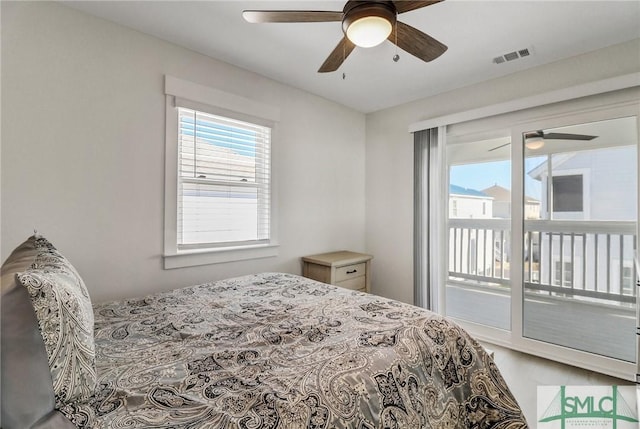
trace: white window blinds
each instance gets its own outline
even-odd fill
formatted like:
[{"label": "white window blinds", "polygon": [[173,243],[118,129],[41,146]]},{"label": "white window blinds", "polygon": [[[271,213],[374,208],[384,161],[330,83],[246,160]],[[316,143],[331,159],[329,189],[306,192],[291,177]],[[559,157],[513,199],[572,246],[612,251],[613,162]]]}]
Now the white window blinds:
[{"label": "white window blinds", "polygon": [[178,107],[178,165],[177,244],[180,249],[233,246],[238,245],[266,243],[270,237],[270,148],[271,128],[182,107]]}]

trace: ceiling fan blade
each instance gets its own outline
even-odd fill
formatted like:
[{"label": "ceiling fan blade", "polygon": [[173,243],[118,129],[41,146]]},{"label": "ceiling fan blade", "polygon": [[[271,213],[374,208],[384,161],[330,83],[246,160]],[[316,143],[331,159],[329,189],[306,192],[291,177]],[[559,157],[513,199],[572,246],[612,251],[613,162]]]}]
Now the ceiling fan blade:
[{"label": "ceiling fan blade", "polygon": [[[444,53],[448,49],[447,46],[421,31],[401,22],[397,21],[395,27],[395,31],[392,32],[387,39],[402,49],[416,57],[421,59],[426,62],[432,61]],[[396,41],[396,31],[397,33],[397,44]]]},{"label": "ceiling fan blade", "polygon": [[322,65],[318,71],[319,73],[332,72],[337,70],[353,50],[355,46],[352,42],[348,40],[346,35],[338,44],[331,53]]},{"label": "ceiling fan blade", "polygon": [[488,150],[489,152],[492,151],[499,149],[506,146],[510,145],[512,143],[508,142],[510,143],[507,143],[500,145]]},{"label": "ceiling fan blade", "polygon": [[597,136],[579,134],[557,133],[544,133],[543,136],[544,139],[572,140],[582,140],[586,141],[595,139]]},{"label": "ceiling fan blade", "polygon": [[242,14],[244,19],[248,22],[253,23],[286,23],[309,22],[327,22],[342,21],[343,16],[343,12],[323,11],[293,11],[283,10],[279,11],[275,10],[245,10]]},{"label": "ceiling fan blade", "polygon": [[536,137],[543,138],[544,132],[541,130],[537,130],[539,131],[524,133],[524,138],[527,139],[533,138]]},{"label": "ceiling fan blade", "polygon": [[438,3],[445,0],[418,1],[414,1],[394,0],[393,2],[395,6],[397,13],[402,13],[410,11],[429,6],[433,4]]}]

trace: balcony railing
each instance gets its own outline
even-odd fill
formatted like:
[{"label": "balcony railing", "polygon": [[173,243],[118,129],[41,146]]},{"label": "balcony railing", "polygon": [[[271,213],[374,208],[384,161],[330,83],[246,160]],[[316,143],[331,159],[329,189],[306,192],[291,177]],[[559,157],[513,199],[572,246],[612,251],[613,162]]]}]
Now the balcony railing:
[{"label": "balcony railing", "polygon": [[[524,287],[531,292],[585,299],[600,299],[621,303],[634,303],[636,299],[634,256],[637,245],[634,222],[526,220],[524,224]],[[508,287],[510,278],[511,253],[510,219],[449,219],[449,276],[477,284],[486,283]]]}]

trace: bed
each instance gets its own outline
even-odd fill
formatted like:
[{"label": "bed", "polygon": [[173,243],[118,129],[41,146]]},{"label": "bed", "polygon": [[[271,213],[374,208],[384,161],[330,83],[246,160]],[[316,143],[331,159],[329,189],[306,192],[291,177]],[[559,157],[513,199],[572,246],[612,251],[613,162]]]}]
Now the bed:
[{"label": "bed", "polygon": [[[54,391],[53,408],[45,413],[44,421],[72,423],[68,426],[51,425],[42,427],[121,428],[400,428],[527,428],[523,414],[494,363],[484,349],[459,326],[431,312],[385,298],[335,287],[291,274],[263,273],[178,289],[139,298],[94,305],[92,309],[93,342],[94,373],[72,382],[77,394],[56,390],[56,373],[52,372]],[[3,422],[7,422],[5,408],[5,331],[3,310]],[[34,239],[35,255],[59,251]],[[91,353],[76,359],[75,366],[91,365]],[[17,283],[23,282],[33,304],[34,296],[27,280],[17,275]],[[35,320],[43,315],[40,306],[34,303]],[[80,278],[74,270],[67,278]],[[81,385],[90,384],[89,392]]]}]

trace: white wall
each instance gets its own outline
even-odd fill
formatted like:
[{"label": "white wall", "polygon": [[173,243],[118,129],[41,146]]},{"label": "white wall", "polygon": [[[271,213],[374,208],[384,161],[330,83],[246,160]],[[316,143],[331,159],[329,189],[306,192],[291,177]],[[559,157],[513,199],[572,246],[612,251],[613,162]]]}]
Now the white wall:
[{"label": "white wall", "polygon": [[[488,219],[493,217],[493,200],[490,198],[474,197],[450,194],[449,198],[448,215],[451,218],[464,218],[468,219],[472,218],[477,219]],[[456,206],[456,212],[453,211],[454,202]]]},{"label": "white wall", "polygon": [[[1,229],[2,253],[5,257],[37,227],[66,255],[82,274],[94,301],[134,296],[237,275],[272,270],[301,273],[300,255],[339,249],[365,250],[365,214],[365,119],[363,114],[255,74],[55,3],[2,3],[2,126],[1,202],[3,209]],[[164,154],[164,79],[165,73],[269,104],[281,110],[278,138],[274,143],[275,171],[278,181],[280,254],[275,258],[172,270],[162,269]]]},{"label": "white wall", "polygon": [[366,225],[367,251],[375,256],[375,262],[372,266],[372,292],[406,302],[413,303],[413,263],[412,259],[413,207],[413,136],[407,131],[410,124],[444,115],[460,112],[616,76],[639,71],[640,39],[618,45],[471,86],[373,113],[367,115],[366,126],[367,143],[366,174]]}]

